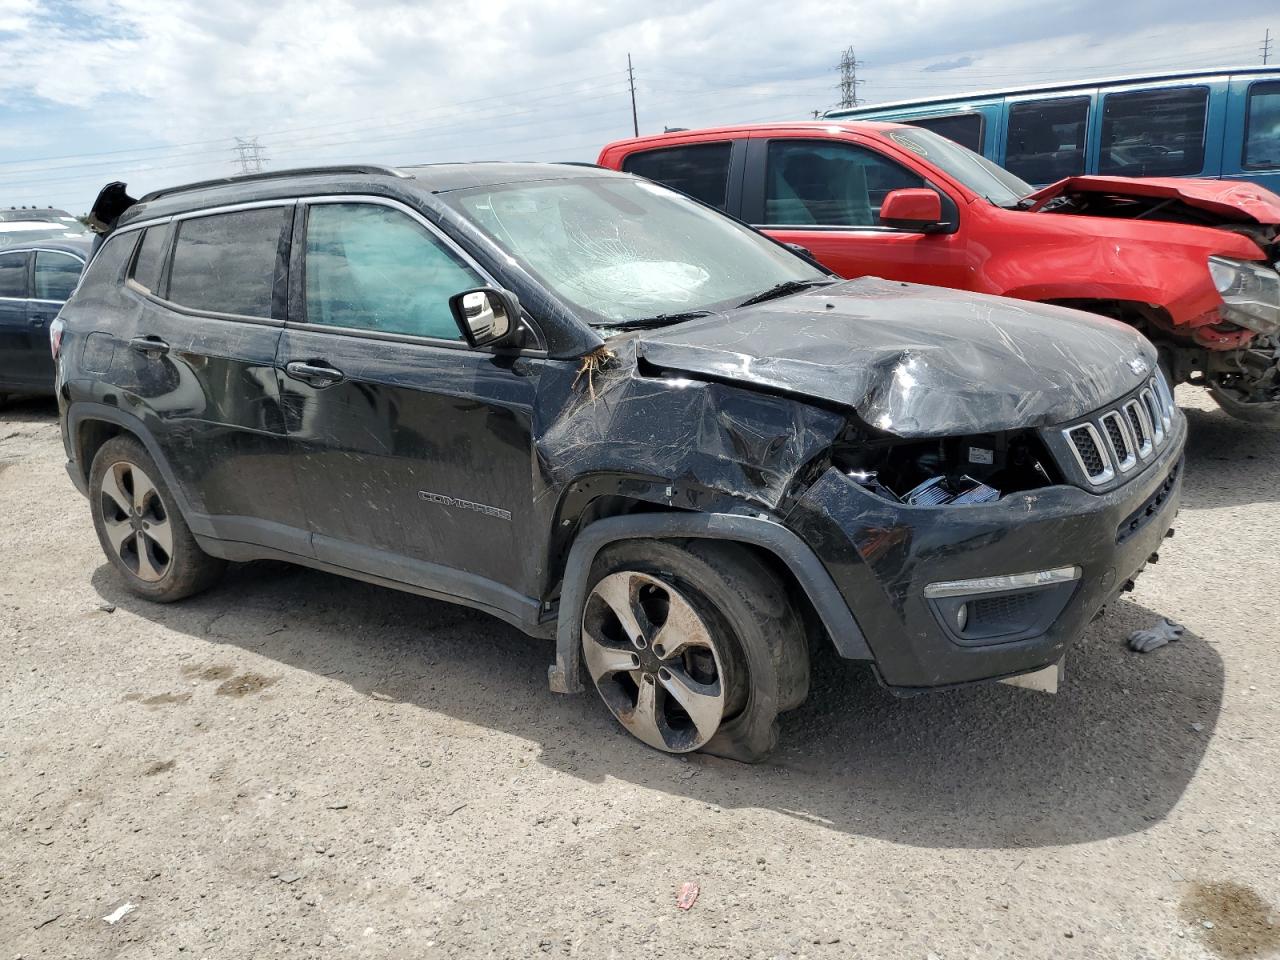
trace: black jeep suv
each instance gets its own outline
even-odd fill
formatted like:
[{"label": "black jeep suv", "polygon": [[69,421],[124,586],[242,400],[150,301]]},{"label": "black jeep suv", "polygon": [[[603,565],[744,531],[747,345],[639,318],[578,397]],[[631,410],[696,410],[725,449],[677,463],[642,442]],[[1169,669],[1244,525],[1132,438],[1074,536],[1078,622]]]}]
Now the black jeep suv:
[{"label": "black jeep suv", "polygon": [[1185,428],[1146,340],[1121,323],[1055,308],[875,279],[840,282],[789,249],[676,192],[628,175],[574,165],[478,164],[314,169],[252,176],[158,192],[95,214],[108,233],[59,322],[59,395],[70,476],[88,498],[104,552],[133,592],[171,602],[213,584],[225,562],[277,558],[480,608],[557,645],[550,686],[560,694],[581,691],[584,669],[617,719],[643,742],[672,753],[702,749],[751,760],[771,749],[778,716],[807,696],[810,638],[827,639],[843,657],[871,661],[883,683],[901,693],[996,678],[1054,680],[1069,643],[1155,552],[1176,514]]}]

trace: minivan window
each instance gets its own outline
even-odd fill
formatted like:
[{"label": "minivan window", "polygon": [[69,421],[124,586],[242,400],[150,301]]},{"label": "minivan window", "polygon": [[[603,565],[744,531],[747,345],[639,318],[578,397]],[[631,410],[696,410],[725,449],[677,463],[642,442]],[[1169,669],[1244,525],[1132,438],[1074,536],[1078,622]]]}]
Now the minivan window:
[{"label": "minivan window", "polygon": [[1018,102],[1010,106],[1004,167],[1032,184],[1046,184],[1084,173],[1086,133],[1091,100],[1088,96]]},{"label": "minivan window", "polygon": [[27,253],[0,254],[0,297],[24,299],[28,296],[27,291]]},{"label": "minivan window", "polygon": [[982,156],[930,131],[918,129],[906,128],[889,131],[888,136],[893,142],[925,158],[964,186],[998,206],[1012,207],[1033,190],[1031,185]]},{"label": "minivan window", "polygon": [[1243,163],[1246,168],[1257,169],[1280,169],[1280,81],[1254,83],[1250,88],[1248,100]]},{"label": "minivan window", "polygon": [[462,336],[449,308],[449,299],[456,294],[485,284],[483,278],[444,245],[431,231],[404,213],[386,206],[364,203],[313,204],[308,210],[304,266],[306,319],[308,323],[459,341]]},{"label": "minivan window", "polygon": [[150,227],[145,230],[130,276],[135,282],[149,292],[156,290],[168,232],[168,224]]},{"label": "minivan window", "polygon": [[906,120],[902,122],[931,131],[974,151],[981,152],[983,144],[984,119],[981,114],[973,112]]},{"label": "minivan window", "polygon": [[648,151],[631,155],[624,161],[623,171],[657,181],[722,210],[727,207],[727,190],[732,144],[728,142],[722,142]]},{"label": "minivan window", "polygon": [[730,305],[789,281],[822,281],[826,274],[772,240],[669,189],[644,180],[609,177],[584,177],[474,188],[443,193],[439,197],[490,236],[496,244],[567,304],[578,308],[589,322],[605,326]]},{"label": "minivan window", "polygon": [[48,251],[37,251],[34,268],[34,297],[38,299],[61,302],[65,302],[71,295],[79,278],[82,267],[81,260],[67,254]]},{"label": "minivan window", "polygon": [[182,306],[210,312],[261,318],[271,317],[272,296],[281,231],[290,208],[275,207],[201,216],[180,221],[173,255],[167,299]]},{"label": "minivan window", "polygon": [[849,143],[800,140],[774,140],[769,143],[766,164],[765,225],[879,226],[879,208],[888,192],[899,189],[923,187],[923,178],[875,152]]},{"label": "minivan window", "polygon": [[1204,87],[1111,93],[1104,96],[1099,173],[1129,176],[1184,176],[1200,173],[1204,167],[1208,89]]}]

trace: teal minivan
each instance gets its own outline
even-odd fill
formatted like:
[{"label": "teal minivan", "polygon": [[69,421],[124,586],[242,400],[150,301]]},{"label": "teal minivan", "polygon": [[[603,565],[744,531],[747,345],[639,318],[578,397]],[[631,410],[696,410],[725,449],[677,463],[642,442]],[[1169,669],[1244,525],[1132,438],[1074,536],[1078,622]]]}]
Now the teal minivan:
[{"label": "teal minivan", "polygon": [[1229,70],[1183,72],[1022,88],[952,97],[924,99],[829,111],[827,119],[892,120],[928,128],[980,153],[1030,183],[1040,186],[1080,174],[1143,177],[1195,177],[1252,181],[1280,194],[1280,65]]}]

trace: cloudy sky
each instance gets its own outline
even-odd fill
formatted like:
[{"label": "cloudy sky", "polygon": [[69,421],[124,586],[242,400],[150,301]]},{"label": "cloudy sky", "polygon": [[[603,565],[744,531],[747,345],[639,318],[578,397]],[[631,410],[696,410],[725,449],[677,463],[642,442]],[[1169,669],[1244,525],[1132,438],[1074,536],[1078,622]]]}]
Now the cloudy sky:
[{"label": "cloudy sky", "polygon": [[664,127],[808,117],[838,100],[836,64],[844,47],[856,47],[862,98],[870,102],[1088,77],[1255,63],[1265,28],[1280,35],[1280,8],[1274,0],[1240,0],[1220,6],[1187,0],[965,0],[664,0],[580,3],[490,1],[397,3],[386,0],[257,0],[0,0],[0,205],[42,204],[84,212],[101,184],[119,178],[138,191],[237,171],[236,138],[257,138],[270,168],[343,161],[402,163],[475,159],[594,159],[601,144],[632,132],[625,59],[634,58],[640,132],[660,132]]}]

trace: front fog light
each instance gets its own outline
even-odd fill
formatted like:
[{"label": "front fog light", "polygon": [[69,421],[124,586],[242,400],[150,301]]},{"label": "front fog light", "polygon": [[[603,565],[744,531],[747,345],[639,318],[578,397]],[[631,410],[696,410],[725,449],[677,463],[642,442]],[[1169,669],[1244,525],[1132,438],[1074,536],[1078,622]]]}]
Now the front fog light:
[{"label": "front fog light", "polygon": [[1053,625],[1075,593],[1083,571],[1077,565],[1019,574],[930,583],[924,590],[926,601],[955,644],[974,647],[1015,641],[1041,635]]},{"label": "front fog light", "polygon": [[955,616],[957,631],[963,634],[968,622],[968,603],[962,603],[956,608]]},{"label": "front fog light", "polygon": [[1067,582],[1079,579],[1082,572],[1079,566],[1069,566],[1014,575],[985,577],[963,580],[934,582],[925,587],[925,596],[932,599],[973,594],[992,593]]}]

